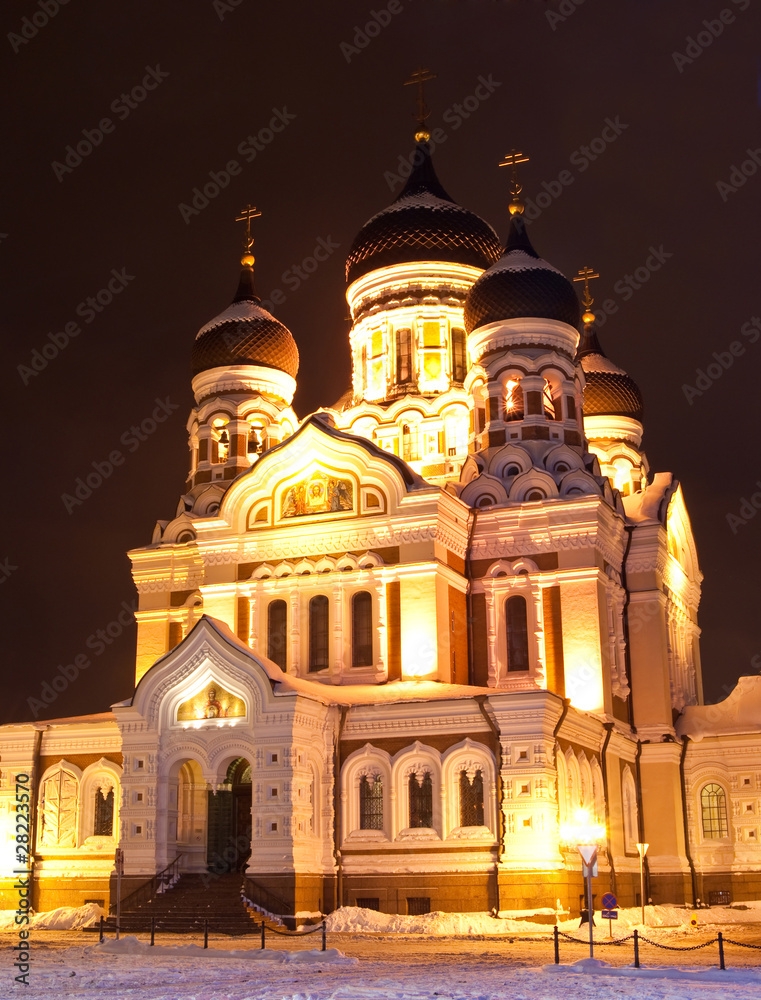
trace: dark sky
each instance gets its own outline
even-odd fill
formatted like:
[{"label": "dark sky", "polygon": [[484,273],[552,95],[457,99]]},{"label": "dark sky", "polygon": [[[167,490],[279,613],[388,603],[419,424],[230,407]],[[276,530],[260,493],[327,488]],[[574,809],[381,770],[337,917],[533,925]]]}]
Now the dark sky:
[{"label": "dark sky", "polygon": [[[186,418],[191,405],[189,355],[195,332],[229,303],[236,287],[241,233],[232,219],[249,200],[264,212],[255,224],[258,286],[263,298],[280,288],[285,301],[273,311],[294,332],[302,357],[295,407],[300,417],[335,400],[350,383],[342,262],[359,227],[399,192],[393,176],[412,149],[414,93],[400,84],[421,64],[439,75],[428,91],[432,127],[445,130],[434,159],[446,190],[506,234],[507,176],[496,165],[512,146],[532,157],[522,174],[528,199],[549,191],[530,235],[539,252],[570,276],[587,263],[600,271],[595,305],[611,298],[618,308],[599,331],[605,349],[637,379],[645,397],[645,444],[652,471],[673,471],[683,484],[705,578],[700,620],[707,699],[723,698],[739,675],[761,669],[758,565],[761,517],[743,498],[761,499],[758,382],[761,340],[747,322],[761,314],[758,247],[761,198],[758,7],[748,0],[680,3],[537,0],[401,0],[360,2],[68,2],[44,23],[56,0],[10,0],[2,5],[2,206],[0,210],[0,313],[5,392],[4,511],[0,561],[3,692],[0,722],[32,718],[29,701],[79,656],[90,663],[39,717],[100,711],[132,692],[135,628],[117,623],[135,599],[125,550],[148,543],[156,519],[173,517],[187,470]],[[116,450],[122,461],[81,504],[61,499]],[[232,160],[232,174],[197,215],[180,209]],[[322,240],[339,246],[304,282],[293,272]],[[129,430],[150,417],[159,399],[171,413],[140,443]],[[86,304],[111,282],[119,294],[94,314]],[[635,291],[625,277],[655,262],[653,247],[662,262]],[[695,394],[684,391],[713,363]],[[91,638],[110,626],[110,646]],[[66,153],[80,142],[81,163]],[[274,115],[281,132],[266,132]]]}]

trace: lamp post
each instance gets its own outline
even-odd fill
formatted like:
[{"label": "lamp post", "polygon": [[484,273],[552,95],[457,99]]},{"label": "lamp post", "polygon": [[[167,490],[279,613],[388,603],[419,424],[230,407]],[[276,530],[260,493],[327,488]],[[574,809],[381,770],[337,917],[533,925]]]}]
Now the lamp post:
[{"label": "lamp post", "polygon": [[645,924],[645,899],[644,876],[644,858],[647,852],[649,845],[648,843],[637,843],[636,847],[639,855],[640,867],[641,904],[641,922],[644,927]]},{"label": "lamp post", "polygon": [[574,846],[583,860],[583,874],[585,878],[589,932],[590,958],[594,957],[592,877],[597,875],[597,858],[600,841],[606,836],[606,829],[604,825],[597,823],[590,816],[586,809],[578,809],[575,814],[573,822],[562,825],[560,831],[560,841]]}]

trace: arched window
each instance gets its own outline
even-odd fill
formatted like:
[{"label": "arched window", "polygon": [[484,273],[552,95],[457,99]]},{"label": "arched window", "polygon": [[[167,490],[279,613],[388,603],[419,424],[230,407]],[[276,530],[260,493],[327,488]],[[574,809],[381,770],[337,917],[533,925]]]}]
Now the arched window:
[{"label": "arched window", "polygon": [[267,614],[267,656],[283,670],[287,670],[287,603],[283,600],[275,600],[268,605]]},{"label": "arched window", "polygon": [[432,780],[429,771],[422,774],[411,773],[409,777],[409,827],[414,828],[433,828],[433,807]]},{"label": "arched window", "polygon": [[507,381],[505,399],[505,421],[523,420],[524,415],[524,405],[523,394],[520,383],[514,380]]},{"label": "arched window", "polygon": [[633,852],[636,848],[636,844],[639,840],[638,815],[636,788],[631,771],[627,765],[624,771],[622,781],[622,799],[624,846],[626,851]]},{"label": "arched window", "polygon": [[95,790],[93,836],[113,836],[114,805],[114,787],[105,788],[100,787]]},{"label": "arched window", "polygon": [[41,806],[41,827],[40,842],[42,846],[77,847],[77,835],[76,824],[79,783],[74,775],[62,769],[58,769],[45,780],[42,787]]},{"label": "arched window", "polygon": [[402,427],[402,456],[406,462],[420,459],[418,427],[416,425],[404,424]]},{"label": "arched window", "polygon": [[363,775],[360,782],[359,791],[360,819],[359,828],[363,830],[383,830],[383,788],[381,775],[370,776]]},{"label": "arched window", "polygon": [[505,603],[505,615],[507,642],[507,668],[509,672],[529,670],[528,634],[527,621],[527,605],[524,597],[516,595],[508,598]]},{"label": "arched window", "polygon": [[329,636],[329,605],[328,598],[323,595],[317,595],[310,600],[309,605],[309,672],[317,671],[327,668],[329,664],[328,654]]},{"label": "arched window", "polygon": [[456,382],[462,383],[465,379],[467,372],[467,355],[465,330],[461,328],[453,328],[451,331],[451,362],[452,380]]},{"label": "arched window", "polygon": [[352,600],[352,667],[372,666],[373,662],[372,609],[372,595],[366,591],[362,591],[353,595]]},{"label": "arched window", "polygon": [[700,793],[703,836],[708,839],[716,839],[728,836],[728,829],[725,790],[718,784],[712,783],[705,786]]},{"label": "arched window", "polygon": [[412,354],[412,331],[408,328],[401,328],[396,331],[396,383],[401,384],[409,382],[413,379]]},{"label": "arched window", "polygon": [[484,808],[483,777],[480,769],[476,771],[472,779],[468,777],[467,771],[463,769],[460,773],[460,827],[484,826]]}]

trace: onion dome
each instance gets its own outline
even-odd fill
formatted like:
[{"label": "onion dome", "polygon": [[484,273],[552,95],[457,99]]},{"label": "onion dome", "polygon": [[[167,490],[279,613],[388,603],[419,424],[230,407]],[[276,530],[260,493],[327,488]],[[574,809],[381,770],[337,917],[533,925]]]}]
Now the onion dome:
[{"label": "onion dome", "polygon": [[246,263],[242,268],[238,290],[231,305],[199,330],[192,349],[192,371],[193,375],[215,368],[243,365],[272,368],[282,371],[295,378],[299,367],[298,349],[290,331],[261,306],[260,301],[254,290],[253,267]]},{"label": "onion dome", "polygon": [[574,327],[579,323],[579,304],[573,285],[562,273],[540,257],[534,249],[526,232],[525,222],[519,213],[511,216],[510,231],[503,255],[471,287],[465,302],[465,326],[468,333],[490,323],[525,317],[536,317],[559,321]]},{"label": "onion dome", "polygon": [[432,164],[430,146],[425,141],[417,143],[413,169],[401,193],[390,206],[374,216],[363,226],[353,243],[346,260],[346,278],[348,284],[376,269],[397,264],[425,261],[456,263],[486,269],[499,258],[501,248],[496,233],[483,219],[455,203],[440,184]]},{"label": "onion dome", "polygon": [[609,360],[600,346],[594,327],[590,324],[585,326],[576,359],[580,364],[585,375],[584,404],[584,417],[600,415],[607,416],[626,416],[642,422],[644,409],[641,393],[638,386],[628,374]]}]

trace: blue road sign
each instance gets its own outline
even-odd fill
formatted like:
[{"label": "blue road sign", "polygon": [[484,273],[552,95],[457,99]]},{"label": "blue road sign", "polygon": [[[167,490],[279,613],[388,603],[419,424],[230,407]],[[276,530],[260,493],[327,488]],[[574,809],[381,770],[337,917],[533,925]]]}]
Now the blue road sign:
[{"label": "blue road sign", "polygon": [[613,893],[609,892],[603,895],[602,900],[602,909],[614,909],[618,906],[616,897]]},{"label": "blue road sign", "polygon": [[618,911],[615,909],[603,909],[601,912],[601,918],[604,919],[610,919],[608,920],[618,919]]}]

